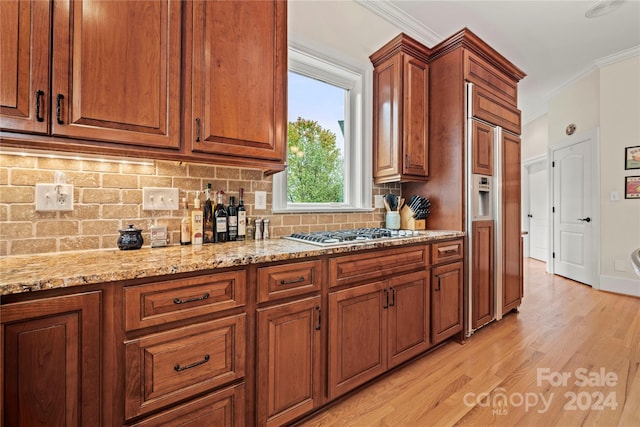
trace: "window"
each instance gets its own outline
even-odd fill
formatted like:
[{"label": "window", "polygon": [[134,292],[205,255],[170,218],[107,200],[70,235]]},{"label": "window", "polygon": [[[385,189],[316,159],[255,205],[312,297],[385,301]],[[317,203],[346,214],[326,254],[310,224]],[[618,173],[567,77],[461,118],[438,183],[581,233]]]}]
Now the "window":
[{"label": "window", "polygon": [[301,211],[348,211],[371,208],[371,181],[370,162],[363,161],[370,158],[370,151],[362,144],[363,74],[294,48],[289,47],[287,170],[274,175],[273,198],[273,210],[282,212]]}]

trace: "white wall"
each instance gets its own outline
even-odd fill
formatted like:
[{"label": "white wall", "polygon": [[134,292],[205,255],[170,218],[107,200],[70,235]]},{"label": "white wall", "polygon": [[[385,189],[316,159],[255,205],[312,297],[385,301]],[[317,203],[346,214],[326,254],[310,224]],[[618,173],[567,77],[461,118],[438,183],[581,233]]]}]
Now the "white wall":
[{"label": "white wall", "polygon": [[523,142],[521,150],[521,158],[523,162],[525,162],[531,159],[546,155],[549,143],[548,140],[549,136],[548,133],[549,125],[548,114],[544,114],[528,123],[523,126],[521,138]]},{"label": "white wall", "polygon": [[[550,100],[548,112],[548,145],[569,139],[565,132],[566,125],[573,123],[577,126],[576,134],[596,128],[600,129],[600,232],[600,289],[640,296],[640,281],[633,271],[630,261],[631,252],[640,246],[640,200],[624,200],[624,175],[640,175],[640,171],[624,171],[624,147],[638,145],[640,137],[640,57],[635,57],[593,70],[580,79],[569,84],[556,92]],[[619,201],[609,201],[610,191],[618,191]],[[541,146],[527,147],[527,152],[537,152]],[[523,138],[523,152],[529,141]]]}]

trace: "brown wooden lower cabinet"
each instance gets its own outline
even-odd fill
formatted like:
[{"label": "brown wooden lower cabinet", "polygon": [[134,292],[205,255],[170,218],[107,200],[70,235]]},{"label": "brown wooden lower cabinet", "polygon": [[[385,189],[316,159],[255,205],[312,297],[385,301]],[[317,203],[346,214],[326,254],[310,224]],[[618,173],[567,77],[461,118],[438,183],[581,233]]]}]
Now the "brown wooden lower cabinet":
[{"label": "brown wooden lower cabinet", "polygon": [[279,426],[312,410],[321,403],[321,314],[321,296],[316,296],[258,310],[257,317],[258,348],[257,357],[257,407],[258,425]]},{"label": "brown wooden lower cabinet", "polygon": [[3,401],[2,425],[9,427],[30,427],[38,425],[65,426],[101,426],[101,372],[102,366],[101,291],[94,291],[0,306],[0,318],[2,327]]},{"label": "brown wooden lower cabinet", "polygon": [[221,390],[170,409],[132,425],[136,427],[241,427],[246,426],[245,413],[245,384],[239,384]]},{"label": "brown wooden lower cabinet", "polygon": [[463,286],[464,282],[462,261],[455,263],[434,267],[432,271],[432,277],[431,298],[432,302],[431,309],[432,322],[431,324],[432,338],[433,344],[438,343],[462,331],[463,327]]},{"label": "brown wooden lower cabinet", "polygon": [[362,384],[395,366],[428,349],[430,344],[429,335],[429,270],[422,270],[417,272],[401,275],[388,280],[367,284],[335,292],[329,294],[329,337],[328,396],[332,399]]}]

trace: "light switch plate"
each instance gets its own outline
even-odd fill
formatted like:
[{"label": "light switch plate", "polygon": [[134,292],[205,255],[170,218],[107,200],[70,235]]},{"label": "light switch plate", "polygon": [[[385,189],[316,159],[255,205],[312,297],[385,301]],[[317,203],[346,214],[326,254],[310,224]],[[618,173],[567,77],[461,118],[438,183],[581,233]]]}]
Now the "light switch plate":
[{"label": "light switch plate", "polygon": [[174,211],[179,209],[179,189],[175,188],[166,188],[144,187],[143,190],[143,210],[170,210]]},{"label": "light switch plate", "polygon": [[266,192],[264,191],[256,191],[255,194],[255,209],[261,210],[265,210],[266,208]]},{"label": "light switch plate", "polygon": [[383,196],[381,195],[375,195],[374,198],[374,208],[378,209],[379,208],[384,208]]},{"label": "light switch plate", "polygon": [[35,193],[36,211],[42,212],[51,211],[73,211],[73,204],[74,192],[72,184],[35,184]]}]

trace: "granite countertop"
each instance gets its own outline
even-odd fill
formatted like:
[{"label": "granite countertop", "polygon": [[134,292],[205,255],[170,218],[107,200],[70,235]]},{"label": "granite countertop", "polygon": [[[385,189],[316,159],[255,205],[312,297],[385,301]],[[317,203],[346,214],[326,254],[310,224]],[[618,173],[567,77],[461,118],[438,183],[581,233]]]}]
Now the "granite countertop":
[{"label": "granite countertop", "polygon": [[345,253],[368,249],[389,247],[461,237],[466,234],[459,231],[428,231],[420,231],[420,236],[350,244],[332,247],[321,247],[280,238],[260,241],[231,242],[198,246],[172,246],[161,248],[151,248],[146,246],[139,250],[102,250],[22,256],[0,257],[0,295],[4,295],[35,291],[166,275],[204,270],[278,261],[290,260],[316,256]]}]

